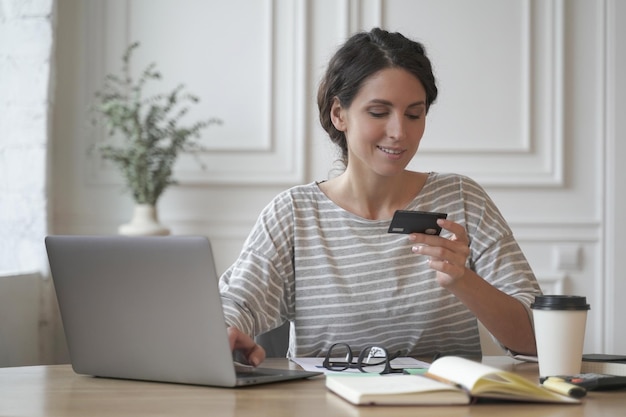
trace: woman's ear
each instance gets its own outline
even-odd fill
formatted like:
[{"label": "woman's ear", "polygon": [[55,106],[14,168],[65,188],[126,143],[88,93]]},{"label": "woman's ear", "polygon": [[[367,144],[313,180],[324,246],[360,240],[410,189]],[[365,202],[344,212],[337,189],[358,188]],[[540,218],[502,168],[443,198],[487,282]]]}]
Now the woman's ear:
[{"label": "woman's ear", "polygon": [[330,117],[333,124],[335,128],[339,131],[345,131],[346,122],[345,121],[345,113],[337,97],[335,97],[331,106],[330,113]]}]

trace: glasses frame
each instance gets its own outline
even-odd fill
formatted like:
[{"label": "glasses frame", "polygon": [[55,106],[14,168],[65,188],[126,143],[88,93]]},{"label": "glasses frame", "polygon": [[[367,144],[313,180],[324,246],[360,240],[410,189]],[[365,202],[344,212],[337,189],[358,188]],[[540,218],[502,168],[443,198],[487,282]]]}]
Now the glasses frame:
[{"label": "glasses frame", "polygon": [[[363,373],[372,373],[363,368],[380,365],[384,363],[384,370],[378,373],[381,375],[395,373],[403,373],[405,369],[396,368],[392,368],[390,362],[399,356],[400,352],[390,355],[386,348],[376,345],[368,345],[361,350],[356,362],[353,362],[354,356],[351,348],[348,344],[340,342],[332,345],[331,346],[328,351],[323,362],[323,367],[328,370],[340,372],[349,369],[357,369]],[[367,352],[373,349],[379,349],[385,353],[385,358],[375,363],[369,363],[365,362],[367,356]],[[345,361],[337,361],[332,359],[331,354],[335,348],[340,346],[344,347],[347,353]]]}]

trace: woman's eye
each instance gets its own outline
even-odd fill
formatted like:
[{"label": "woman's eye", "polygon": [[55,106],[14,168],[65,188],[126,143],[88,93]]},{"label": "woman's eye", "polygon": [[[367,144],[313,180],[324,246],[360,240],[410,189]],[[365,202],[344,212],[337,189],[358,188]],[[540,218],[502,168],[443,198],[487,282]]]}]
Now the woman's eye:
[{"label": "woman's eye", "polygon": [[407,117],[412,120],[416,120],[421,119],[422,116],[421,113],[419,114],[408,114]]},{"label": "woman's eye", "polygon": [[380,118],[384,117],[389,113],[385,112],[370,111],[369,113],[372,117],[376,118]]}]

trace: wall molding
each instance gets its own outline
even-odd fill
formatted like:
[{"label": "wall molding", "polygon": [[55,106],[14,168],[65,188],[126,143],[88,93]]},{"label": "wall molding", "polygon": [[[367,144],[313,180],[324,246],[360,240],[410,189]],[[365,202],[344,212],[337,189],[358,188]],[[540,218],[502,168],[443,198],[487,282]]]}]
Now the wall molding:
[{"label": "wall molding", "polygon": [[[264,62],[248,62],[245,66],[251,69],[259,65],[269,78],[258,83],[263,91],[263,108],[256,108],[250,103],[230,103],[219,110],[236,107],[224,116],[220,115],[224,122],[223,126],[206,128],[202,134],[209,151],[198,155],[207,168],[203,170],[191,155],[180,155],[173,173],[180,184],[197,185],[290,184],[303,182],[305,176],[304,147],[306,127],[306,99],[307,33],[306,0],[283,1],[279,0],[263,0],[263,14],[251,18],[262,19],[264,33],[246,34],[250,43],[258,42],[263,51]],[[87,2],[84,7],[89,29],[85,29],[85,54],[87,61],[84,103],[88,106],[93,101],[93,93],[101,87],[106,71],[119,71],[118,62],[127,44],[132,41],[133,19],[130,1],[120,2]],[[87,181],[92,185],[117,184],[122,183],[119,173],[108,164],[97,160],[98,156],[93,154],[89,158]],[[264,113],[261,125],[246,126],[245,114]],[[106,131],[102,128],[93,131],[91,143],[105,139]],[[249,134],[235,147],[237,134],[242,128]],[[119,31],[119,21],[126,22],[124,31]],[[220,100],[226,101],[230,98],[225,94]],[[244,66],[242,62],[234,63],[239,66]],[[243,14],[247,10],[237,10]],[[181,80],[186,85],[188,80]]]},{"label": "wall molding", "polygon": [[602,239],[602,223],[598,221],[573,221],[557,221],[559,222],[544,221],[520,222],[522,221],[509,222],[509,225],[513,231],[518,241],[531,242],[592,242],[596,243]]},{"label": "wall molding", "polygon": [[[598,223],[571,222],[556,224],[547,222],[543,223],[522,224],[518,223],[511,225],[513,229],[516,240],[524,246],[531,245],[550,246],[554,248],[564,248],[561,252],[566,254],[561,256],[572,256],[566,255],[572,251],[568,248],[572,245],[581,248],[590,245],[595,245],[602,241],[602,229]],[[256,220],[256,216],[245,219],[232,220],[224,218],[213,220],[190,220],[162,217],[162,222],[172,229],[174,234],[198,234],[210,236],[217,239],[243,242],[250,232]],[[64,219],[58,217],[55,223],[60,230],[66,230],[72,233],[107,233],[111,230],[115,230],[120,223],[112,219],[108,222],[100,222],[95,225],[91,223],[80,223],[74,216]]]},{"label": "wall molding", "polygon": [[563,295],[565,294],[565,286],[567,278],[567,274],[551,271],[535,271],[536,278],[544,294]]},{"label": "wall molding", "polygon": [[[523,222],[517,221],[508,223],[513,231],[517,241],[525,243],[555,243],[578,244],[596,244],[604,239],[602,223],[594,221],[540,222],[536,221],[530,222]],[[237,219],[221,218],[213,220],[209,218],[195,219],[185,219],[165,216],[161,216],[161,221],[177,233],[204,233],[210,230],[213,235],[223,238],[241,239],[247,237],[257,218],[258,212],[245,219]],[[83,222],[71,215],[64,218],[59,216],[54,220],[59,230],[75,231],[85,233],[106,233],[117,228],[121,220],[112,218],[107,222],[101,221],[97,224]]]},{"label": "wall molding", "polygon": [[[563,127],[564,95],[563,91],[564,75],[564,2],[560,0],[518,0],[520,12],[519,19],[520,33],[514,35],[521,40],[519,53],[523,63],[519,83],[520,130],[510,127],[506,137],[475,141],[490,132],[482,130],[465,132],[464,126],[451,127],[455,123],[444,123],[446,132],[452,131],[456,140],[450,140],[447,134],[439,133],[436,126],[430,125],[420,151],[410,165],[412,169],[427,170],[445,170],[463,173],[475,179],[487,187],[564,187],[564,148]],[[413,28],[420,23],[408,24],[389,11],[394,2],[379,0],[343,0],[338,8],[346,37],[355,32],[381,26],[393,31],[408,27]],[[481,114],[480,109],[468,109],[469,113],[475,111],[478,118],[493,117]],[[492,78],[498,78],[499,67],[486,69],[493,72]],[[407,33],[420,40],[420,33]],[[431,14],[430,20],[438,21],[436,14]],[[454,114],[446,113],[445,117],[455,119]],[[454,62],[455,57],[448,57],[450,62]],[[437,7],[427,12],[437,12]],[[450,15],[446,9],[444,18]],[[435,47],[438,39],[432,39]],[[467,141],[457,139],[468,137]]]},{"label": "wall molding", "polygon": [[626,8],[623,2],[615,0],[597,1],[599,12],[599,24],[604,30],[603,45],[599,45],[604,54],[602,73],[604,78],[600,88],[602,95],[598,104],[605,109],[603,123],[600,135],[604,140],[604,147],[602,156],[603,176],[603,213],[605,222],[600,274],[605,278],[599,284],[598,292],[603,295],[602,339],[605,353],[620,353],[626,349],[626,336],[620,318],[626,314],[626,307],[622,300],[623,295],[626,291],[626,282],[623,278],[626,248],[623,238],[626,227],[626,221],[623,216],[626,206],[626,195],[624,191],[623,180],[626,170],[621,158],[626,150],[622,139],[626,134],[626,125],[623,118],[617,115],[623,115],[626,108],[626,85],[621,76],[626,68],[626,54],[624,50],[626,30],[619,22],[626,14]]},{"label": "wall molding", "polygon": [[[444,138],[430,136],[431,140],[424,144],[415,161],[421,170],[440,167],[450,167],[451,171],[465,173],[488,187],[551,187],[562,188],[564,184],[564,147],[563,128],[564,96],[563,92],[564,76],[564,6],[562,0],[539,1],[535,0],[522,0],[521,28],[523,65],[520,100],[522,129],[519,133],[511,129],[508,138],[502,138],[508,148],[474,146],[471,138],[479,137],[483,132],[466,132],[470,145],[453,149],[438,144],[446,142]],[[495,137],[490,143],[499,143]],[[495,77],[499,69],[493,68]]]}]

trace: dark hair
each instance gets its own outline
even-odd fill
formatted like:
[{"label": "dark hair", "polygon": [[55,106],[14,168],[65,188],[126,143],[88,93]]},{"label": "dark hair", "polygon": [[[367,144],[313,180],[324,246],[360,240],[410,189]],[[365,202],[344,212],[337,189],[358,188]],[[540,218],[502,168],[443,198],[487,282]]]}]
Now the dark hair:
[{"label": "dark hair", "polygon": [[321,125],[329,135],[332,142],[340,147],[344,164],[347,163],[348,153],[346,139],[344,133],[335,128],[330,117],[330,112],[335,96],[339,101],[342,107],[348,108],[359,91],[364,81],[373,74],[387,68],[402,68],[414,75],[422,84],[426,93],[426,112],[436,99],[438,92],[430,61],[425,54],[425,48],[421,43],[408,39],[400,33],[392,33],[379,28],[375,28],[368,32],[358,33],[349,38],[330,60],[327,70],[319,86],[317,98]]}]

